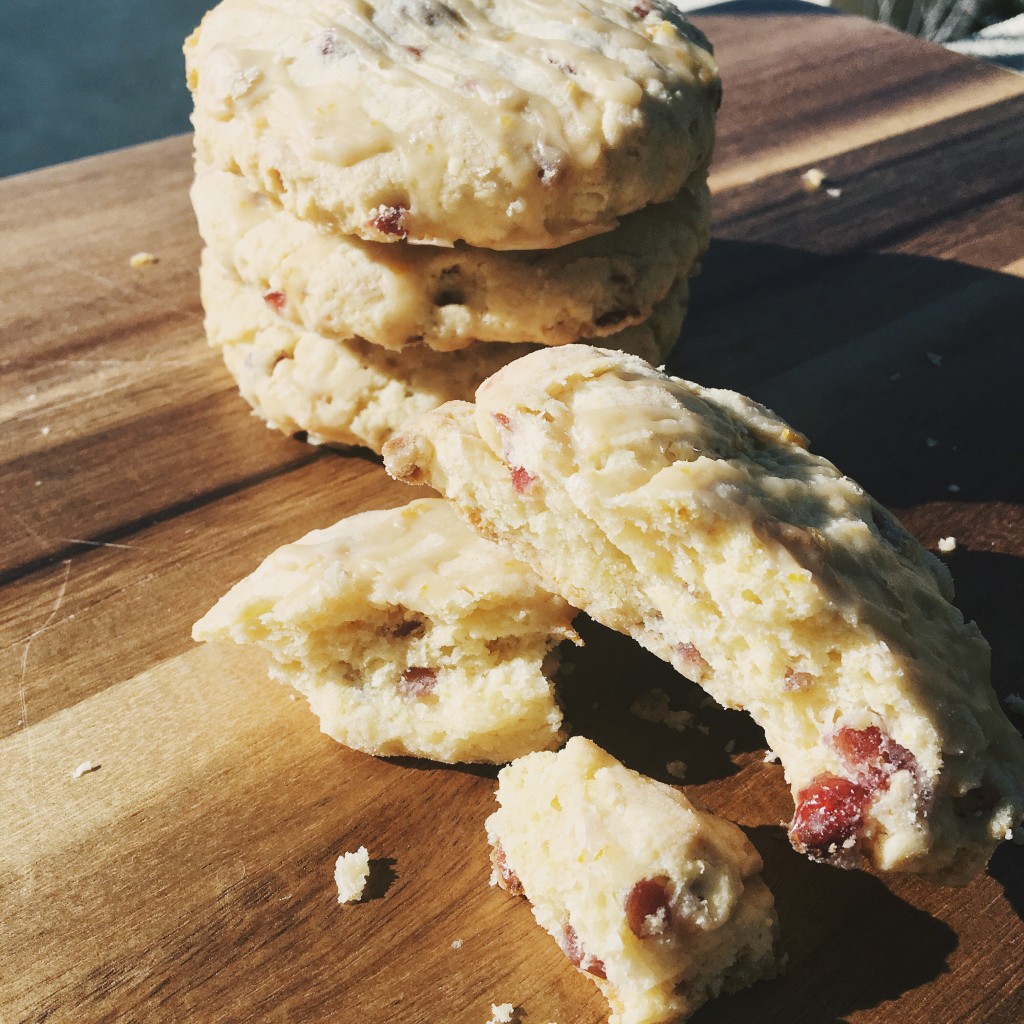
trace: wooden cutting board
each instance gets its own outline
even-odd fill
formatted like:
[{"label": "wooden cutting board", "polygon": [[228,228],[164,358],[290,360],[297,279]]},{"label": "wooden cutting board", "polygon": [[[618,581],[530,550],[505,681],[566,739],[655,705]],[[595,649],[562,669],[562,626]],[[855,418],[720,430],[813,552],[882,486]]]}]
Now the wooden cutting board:
[{"label": "wooden cutting board", "polygon": [[[375,458],[313,449],[262,428],[203,341],[195,272],[199,245],[188,204],[189,140],[180,138],[0,181],[0,482],[0,587],[0,1022],[331,1022],[335,1024],[485,1024],[492,1003],[513,1002],[527,1024],[598,1024],[607,1013],[601,997],[534,925],[527,906],[490,887],[482,823],[493,806],[494,771],[364,757],[321,736],[308,709],[266,678],[261,657],[239,648],[193,646],[189,625],[273,547],[358,510],[404,503],[415,492],[389,481]],[[1024,80],[862,21],[803,6],[731,5],[694,17],[716,44],[726,86],[714,175],[715,237],[672,368],[706,384],[741,388],[770,403],[901,517],[928,547],[951,535],[960,605],[993,642],[995,684],[1002,695],[1024,688],[1024,466],[1020,420],[1024,302]],[[631,765],[668,782],[667,761],[687,762],[686,791],[747,827],[776,895],[790,961],[787,977],[708,1006],[695,1020],[710,1022],[1018,1022],[1023,1017],[1024,849],[1004,843],[985,875],[963,890],[812,865],[789,850],[781,824],[792,811],[779,766],[763,762],[764,738],[741,714],[701,708],[700,693],[624,639],[590,626],[566,698],[573,723]],[[335,857],[364,843],[375,861],[369,901],[338,907],[331,876]],[[702,727],[678,733],[627,714],[633,698],[659,686]],[[806,193],[798,174],[819,165],[842,194]],[[160,262],[132,270],[128,258],[142,249]],[[97,769],[75,780],[71,771],[85,760]]]}]

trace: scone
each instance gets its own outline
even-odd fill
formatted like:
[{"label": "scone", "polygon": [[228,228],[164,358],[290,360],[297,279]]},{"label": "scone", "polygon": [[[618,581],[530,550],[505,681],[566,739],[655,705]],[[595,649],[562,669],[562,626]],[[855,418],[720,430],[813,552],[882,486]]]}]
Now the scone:
[{"label": "scone", "polygon": [[216,258],[245,284],[275,298],[280,314],[301,327],[341,342],[357,338],[391,349],[420,344],[439,350],[462,349],[477,341],[528,342],[550,345],[606,336],[648,319],[656,303],[665,298],[678,279],[691,273],[707,246],[710,202],[705,184],[684,189],[671,201],[630,214],[615,230],[554,250],[498,252],[459,245],[453,248],[372,242],[328,231],[294,217],[272,198],[250,191],[240,176],[216,170],[201,170],[191,192],[201,235]]},{"label": "scone", "polygon": [[555,747],[562,741],[561,716],[551,677],[558,665],[557,645],[564,639],[579,641],[571,625],[575,610],[542,588],[531,570],[472,533],[442,499],[423,499],[399,509],[358,514],[278,549],[220,600],[192,629],[195,640],[225,640],[261,646],[271,654],[271,675],[304,693],[324,732],[345,745],[371,754],[421,756],[439,761],[501,763],[528,752]]},{"label": "scone", "polygon": [[[367,447],[378,452],[394,431],[449,400],[470,398],[484,378],[535,347],[520,343],[480,343],[455,353],[438,352],[424,346],[392,351],[357,338],[344,342],[301,329],[276,313],[272,299],[244,285],[205,251],[200,268],[200,288],[209,343],[220,351],[245,400],[268,425],[287,434],[305,433],[309,442]],[[687,303],[688,283],[682,278],[657,305],[651,319],[603,340],[602,344],[618,346],[660,363],[676,341]]]},{"label": "scone", "polygon": [[571,962],[595,981],[611,1005],[610,1024],[654,1024],[685,1019],[709,998],[778,974],[777,923],[772,895],[760,877],[761,858],[738,826],[694,807],[680,791],[629,770],[588,739],[573,736],[561,751],[534,753],[519,759],[500,771],[497,797],[500,807],[485,823],[494,869],[491,882],[530,901],[536,921],[551,934]]},{"label": "scone", "polygon": [[667,202],[688,182],[705,180],[721,88],[710,47],[669,0],[551,0],[320,0],[222,0],[184,44],[187,76],[193,99],[197,162],[242,175],[252,189],[273,196],[299,218],[367,239],[506,249],[547,249],[613,229],[620,217],[651,204]]},{"label": "scone", "polygon": [[638,359],[579,345],[533,352],[483,383],[475,404],[449,403],[397,436],[384,448],[386,466],[397,479],[433,484],[479,531],[534,567],[546,585],[605,624],[626,633],[703,686],[722,705],[749,710],[782,760],[797,805],[790,832],[794,847],[818,859],[849,866],[866,857],[879,869],[921,872],[958,884],[978,873],[1024,812],[1024,744],[1000,707],[990,683],[990,651],[978,628],[953,607],[950,575],[879,504],[829,462],[806,451],[804,439],[768,410],[740,395],[669,378]]}]

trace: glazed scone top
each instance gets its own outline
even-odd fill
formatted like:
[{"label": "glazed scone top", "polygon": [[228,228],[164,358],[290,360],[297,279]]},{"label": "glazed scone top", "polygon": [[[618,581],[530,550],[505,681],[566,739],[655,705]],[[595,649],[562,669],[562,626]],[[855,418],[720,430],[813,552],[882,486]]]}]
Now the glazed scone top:
[{"label": "glazed scone top", "polygon": [[[454,619],[469,613],[486,614],[488,607],[502,617],[503,636],[536,629],[536,620],[551,616],[552,609],[570,617],[567,604],[540,588],[536,576],[527,566],[471,533],[440,499],[419,499],[397,509],[357,514],[275,550],[246,580],[217,603],[192,629],[196,640],[219,639],[235,629],[231,624],[244,619],[250,643],[259,639],[260,607],[246,603],[252,593],[272,594],[276,619],[285,620],[296,615],[299,608],[318,607],[328,596],[344,592],[353,610],[363,601],[375,606],[402,608],[436,617]],[[323,573],[314,587],[309,584],[315,570]]]},{"label": "glazed scone top", "polygon": [[551,247],[613,228],[619,216],[674,195],[691,175],[703,175],[709,160],[720,84],[706,41],[667,0],[450,0],[387,0],[222,0],[184,44],[189,84],[194,96],[197,152],[201,161],[244,174],[252,187],[276,196],[297,215],[371,240],[455,243],[502,249]]}]

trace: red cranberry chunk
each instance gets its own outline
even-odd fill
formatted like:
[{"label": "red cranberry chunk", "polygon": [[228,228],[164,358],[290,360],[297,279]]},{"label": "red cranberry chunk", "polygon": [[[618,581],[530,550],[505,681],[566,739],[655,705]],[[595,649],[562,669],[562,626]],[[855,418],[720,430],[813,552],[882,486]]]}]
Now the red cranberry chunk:
[{"label": "red cranberry chunk", "polygon": [[511,469],[513,486],[517,493],[522,494],[534,483],[536,482],[537,478],[522,467],[510,467]]},{"label": "red cranberry chunk", "polygon": [[868,789],[858,784],[831,774],[823,774],[797,796],[795,813],[790,829],[791,841],[797,850],[821,859],[842,859],[843,852],[855,849],[863,821],[864,811],[872,796]]},{"label": "red cranberry chunk", "polygon": [[501,887],[514,896],[524,895],[524,889],[520,880],[513,870],[508,866],[504,850],[500,845],[496,845],[495,850],[494,863],[499,875]]},{"label": "red cranberry chunk", "polygon": [[563,927],[563,932],[560,944],[565,954],[574,965],[584,971],[602,979],[607,977],[604,962],[586,952],[573,926],[567,921]]},{"label": "red cranberry chunk", "polygon": [[437,670],[425,667],[410,667],[403,672],[399,686],[399,690],[402,695],[408,697],[422,697],[432,693],[437,682]]},{"label": "red cranberry chunk", "polygon": [[652,9],[648,0],[639,0],[632,6],[633,13],[639,18],[644,19],[650,14]]},{"label": "red cranberry chunk", "polygon": [[656,878],[641,879],[632,887],[625,901],[626,918],[630,929],[639,939],[662,933],[670,928],[672,923],[672,914],[669,896],[664,880]]},{"label": "red cranberry chunk", "polygon": [[408,231],[408,226],[406,222],[407,207],[401,206],[395,206],[381,205],[369,221],[369,225],[382,234],[399,239],[406,238]]},{"label": "red cranberry chunk", "polygon": [[[509,460],[509,452],[506,446],[503,456],[504,460],[509,466],[511,473],[513,486],[517,493],[524,494],[530,486],[536,482],[538,478],[521,466],[512,465]],[[502,413],[493,413],[492,417],[502,431],[511,432],[512,428],[510,417]]]},{"label": "red cranberry chunk", "polygon": [[279,290],[273,290],[265,293],[263,297],[267,305],[276,310],[281,310],[286,302],[286,297],[285,293]]},{"label": "red cranberry chunk", "polygon": [[832,736],[832,743],[848,771],[863,785],[875,792],[887,790],[891,775],[901,770],[916,771],[916,758],[908,749],[897,743],[875,726],[864,729],[841,728]]}]

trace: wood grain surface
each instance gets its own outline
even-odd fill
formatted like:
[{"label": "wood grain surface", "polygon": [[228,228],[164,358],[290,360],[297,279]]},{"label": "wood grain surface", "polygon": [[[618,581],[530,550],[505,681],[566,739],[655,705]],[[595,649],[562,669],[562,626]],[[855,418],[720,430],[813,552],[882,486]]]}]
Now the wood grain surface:
[{"label": "wood grain surface", "polygon": [[[199,244],[187,199],[190,140],[179,138],[0,181],[0,537],[0,1022],[485,1024],[492,1003],[515,1003],[525,1024],[599,1024],[606,1004],[533,922],[527,906],[490,887],[482,822],[493,807],[494,771],[361,756],[323,738],[306,706],[267,680],[262,658],[246,649],[192,645],[190,624],[273,547],[355,511],[404,503],[415,492],[389,481],[374,457],[317,450],[263,429],[203,340],[196,277]],[[706,384],[736,387],[767,401],[900,516],[926,546],[952,534],[959,604],[992,641],[995,685],[1003,696],[1024,689],[1024,460],[1020,458],[1024,304],[1024,79],[862,21],[802,6],[731,5],[694,16],[716,45],[726,87],[715,167],[715,236],[672,369]],[[790,967],[784,978],[708,1005],[694,1021],[1009,1024],[1024,1019],[1024,848],[1004,843],[985,875],[961,890],[813,865],[789,850],[781,824],[792,811],[779,766],[763,762],[764,738],[743,715],[700,707],[700,692],[624,639],[590,624],[565,696],[571,721],[630,765],[668,782],[667,761],[687,762],[686,791],[747,827],[776,895]],[[331,878],[335,857],[365,843],[373,860],[369,900],[339,907]],[[657,685],[708,729],[677,733],[628,715],[635,694]],[[819,165],[842,194],[807,194],[798,173]],[[132,270],[128,257],[145,249],[160,262]],[[98,767],[73,780],[81,761]]]}]

